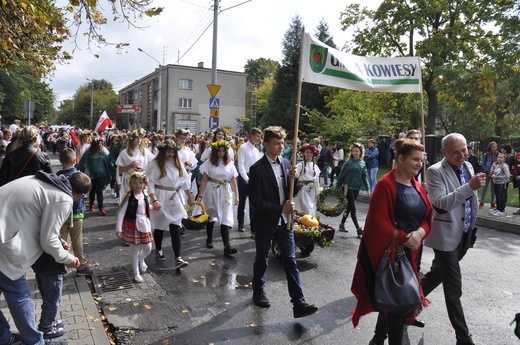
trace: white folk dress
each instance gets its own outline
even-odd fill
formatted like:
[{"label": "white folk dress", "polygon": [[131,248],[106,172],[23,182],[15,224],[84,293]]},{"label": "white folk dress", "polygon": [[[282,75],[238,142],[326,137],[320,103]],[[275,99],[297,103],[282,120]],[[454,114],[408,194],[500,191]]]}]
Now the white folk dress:
[{"label": "white folk dress", "polygon": [[[133,156],[129,156],[127,149],[122,150],[119,155],[116,161],[116,165],[119,167],[129,166],[135,159],[143,169],[149,162],[153,160],[154,156],[149,150],[145,149],[144,152],[145,152],[144,157],[138,147],[136,150],[132,151]],[[131,169],[128,171],[122,173],[121,181],[120,198],[120,204],[129,188],[129,176],[135,169]]]},{"label": "white folk dress", "polygon": [[[297,164],[297,170],[299,177],[300,188],[298,194],[295,198],[295,207],[297,211],[316,216],[317,211],[317,197],[319,193],[319,182],[320,170],[316,163],[310,162],[301,162]],[[303,168],[305,163],[305,170]]]},{"label": "white folk dress", "polygon": [[232,177],[237,177],[238,173],[232,161],[225,165],[222,159],[219,159],[219,166],[214,166],[209,159],[201,165],[200,168],[201,173],[206,173],[212,180],[223,181],[219,183],[208,181],[203,196],[203,203],[210,218],[210,221],[217,221],[222,225],[233,227],[234,223],[233,210],[233,205],[234,195],[230,183]]},{"label": "white folk dress", "polygon": [[[187,218],[187,214],[185,207],[184,199],[182,196],[186,189],[190,189],[190,179],[183,166],[182,168],[184,176],[180,177],[179,171],[172,161],[166,161],[165,167],[167,175],[159,179],[160,171],[156,160],[152,160],[144,169],[149,181],[148,190],[148,194],[155,193],[156,198],[160,201],[162,208],[158,211],[152,210],[151,217],[152,229],[169,230],[169,224],[181,226],[183,218]],[[157,186],[165,187],[172,190],[159,189]]]}]

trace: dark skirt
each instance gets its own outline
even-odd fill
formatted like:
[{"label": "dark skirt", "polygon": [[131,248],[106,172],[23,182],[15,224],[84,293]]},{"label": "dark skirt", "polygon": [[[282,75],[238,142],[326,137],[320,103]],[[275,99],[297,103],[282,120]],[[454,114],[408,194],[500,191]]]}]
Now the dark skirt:
[{"label": "dark skirt", "polygon": [[123,221],[122,228],[121,239],[126,243],[132,245],[147,244],[153,242],[153,236],[152,231],[145,233],[141,232],[137,230],[135,222]]}]

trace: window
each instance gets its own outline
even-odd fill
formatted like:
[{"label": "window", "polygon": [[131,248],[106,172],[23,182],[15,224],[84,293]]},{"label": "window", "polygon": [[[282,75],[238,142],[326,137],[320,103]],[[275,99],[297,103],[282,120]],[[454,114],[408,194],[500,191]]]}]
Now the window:
[{"label": "window", "polygon": [[182,108],[192,108],[192,99],[182,98],[180,98],[179,101],[179,107]]},{"label": "window", "polygon": [[180,79],[179,82],[179,88],[182,89],[193,89],[193,80],[185,79]]}]

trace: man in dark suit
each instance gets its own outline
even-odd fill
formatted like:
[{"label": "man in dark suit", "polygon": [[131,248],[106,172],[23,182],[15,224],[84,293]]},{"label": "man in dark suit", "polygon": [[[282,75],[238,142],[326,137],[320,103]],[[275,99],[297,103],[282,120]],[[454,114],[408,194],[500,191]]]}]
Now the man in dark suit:
[{"label": "man in dark suit", "polygon": [[294,203],[289,201],[289,193],[290,179],[297,179],[296,170],[287,159],[281,157],[284,146],[285,132],[280,126],[270,126],[263,131],[265,155],[250,167],[249,184],[249,192],[250,202],[255,211],[251,223],[251,229],[255,234],[256,253],[254,265],[253,280],[253,300],[256,305],[263,308],[269,307],[270,303],[265,293],[265,273],[268,266],[268,256],[272,240],[276,241],[282,253],[282,259],[288,283],[288,288],[293,306],[293,313],[295,318],[307,316],[316,312],[318,308],[305,302],[298,268],[295,257],[295,248],[293,228],[287,229],[287,221],[292,222],[292,214],[294,210]]},{"label": "man in dark suit", "polygon": [[461,303],[462,289],[461,273],[459,261],[464,257],[470,245],[478,209],[478,196],[476,191],[485,185],[486,176],[482,173],[475,174],[471,165],[466,160],[468,151],[465,137],[460,134],[452,133],[443,138],[441,151],[444,156],[443,160],[431,166],[427,171],[427,189],[430,200],[435,209],[433,216],[433,230],[430,235],[425,241],[426,246],[433,248],[435,255],[431,269],[421,280],[424,295],[427,295],[442,283],[449,317],[456,334],[457,345],[470,345],[474,344],[468,329]]}]

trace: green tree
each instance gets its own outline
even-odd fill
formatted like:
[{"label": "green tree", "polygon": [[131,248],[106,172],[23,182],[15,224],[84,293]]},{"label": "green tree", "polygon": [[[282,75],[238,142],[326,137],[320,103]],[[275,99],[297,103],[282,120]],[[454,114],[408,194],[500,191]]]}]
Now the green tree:
[{"label": "green tree", "polygon": [[25,113],[23,106],[25,100],[34,100],[36,105],[35,114],[35,118],[31,120],[31,123],[44,122],[53,115],[54,111],[53,106],[53,96],[52,91],[46,83],[40,81],[25,64],[9,71],[0,70],[0,114],[2,114],[2,123],[12,123],[14,119],[19,119],[26,123]]},{"label": "green tree", "polygon": [[[61,122],[86,128],[90,128],[91,119],[92,121],[92,128],[94,128],[102,112],[105,110],[113,122],[119,120],[116,112],[116,108],[119,103],[119,98],[111,83],[103,79],[101,80],[94,80],[79,87],[72,100],[65,100],[60,107],[59,112],[58,122]],[[93,95],[93,106],[92,119],[90,118],[91,95]],[[92,92],[92,82],[94,87]]]},{"label": "green tree", "polygon": [[[373,11],[366,8],[361,8],[359,4],[349,5],[341,15],[343,30],[354,30],[354,38],[349,49],[359,55],[394,56],[421,56],[423,67],[423,88],[427,95],[428,107],[426,123],[426,133],[434,134],[439,110],[439,86],[443,80],[443,75],[448,69],[463,66],[470,68],[478,68],[493,61],[500,56],[504,64],[518,61],[518,44],[520,26],[518,20],[515,0],[490,0],[468,1],[464,0],[408,1],[401,1],[384,0],[377,10]],[[496,54],[496,50],[503,50],[502,54]]]},{"label": "green tree", "polygon": [[[62,52],[62,44],[64,40],[72,37],[74,41],[78,35],[88,36],[89,42],[96,42],[104,45],[113,44],[119,49],[129,44],[119,42],[113,43],[107,41],[100,33],[101,27],[107,23],[107,19],[102,12],[104,7],[99,0],[69,0],[65,6],[58,6],[55,1],[43,0],[3,0],[0,5],[0,35],[3,44],[0,45],[0,67],[6,71],[13,67],[19,66],[24,62],[37,76],[53,71],[55,63],[72,57],[66,52]],[[110,0],[102,2],[110,9],[112,21],[124,21],[131,25],[144,16],[153,16],[161,13],[162,8],[150,7],[154,0]]]},{"label": "green tree", "polygon": [[[301,42],[301,37],[303,28],[301,20],[299,16],[295,16],[292,21],[289,28],[286,32],[282,41],[283,50],[282,48],[283,57],[281,66],[275,76],[275,83],[269,98],[268,105],[266,111],[261,119],[261,123],[263,127],[273,124],[280,125],[290,132],[294,131],[294,121],[296,110],[296,105]],[[316,110],[322,113],[326,111],[324,98],[328,95],[331,89],[312,84],[304,83],[302,87],[301,103],[302,109]],[[335,47],[332,36],[330,35],[327,24],[322,20],[316,30],[316,35],[319,39],[332,46]],[[300,117],[300,130],[305,132],[311,129],[308,126],[308,119],[305,117]],[[300,109],[300,113],[304,112]]]}]

